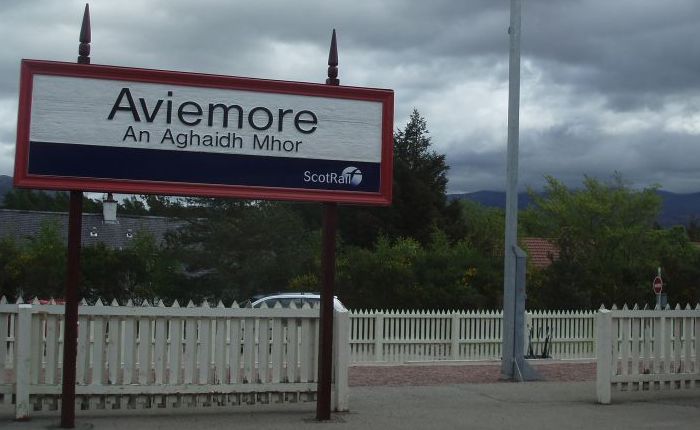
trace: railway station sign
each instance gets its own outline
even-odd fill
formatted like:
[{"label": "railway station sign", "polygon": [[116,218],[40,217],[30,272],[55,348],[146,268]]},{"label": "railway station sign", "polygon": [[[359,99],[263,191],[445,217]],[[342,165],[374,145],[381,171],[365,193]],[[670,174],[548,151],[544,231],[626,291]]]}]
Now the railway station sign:
[{"label": "railway station sign", "polygon": [[154,70],[29,60],[22,60],[14,184],[19,187],[66,190],[333,202],[385,205],[391,202],[392,177],[393,91],[387,90]]}]

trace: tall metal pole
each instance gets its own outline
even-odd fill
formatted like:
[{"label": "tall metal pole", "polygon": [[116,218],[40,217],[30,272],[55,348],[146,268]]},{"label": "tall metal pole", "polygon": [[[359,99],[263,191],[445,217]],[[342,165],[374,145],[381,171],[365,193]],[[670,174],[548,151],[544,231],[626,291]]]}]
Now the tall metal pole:
[{"label": "tall metal pole", "polygon": [[[68,239],[68,254],[65,293],[65,319],[63,361],[62,394],[61,401],[61,428],[75,428],[75,402],[76,368],[78,317],[78,292],[80,277],[80,262],[82,215],[82,205],[83,195],[82,191],[70,191],[70,201]],[[90,46],[91,36],[89,7],[86,3],[80,34],[79,56],[77,60],[78,64],[90,64]]]},{"label": "tall metal pole", "polygon": [[510,0],[510,24],[509,31],[510,39],[509,62],[509,92],[506,183],[506,210],[505,233],[504,266],[503,330],[502,375],[509,378],[514,377],[514,342],[521,340],[514,337],[515,320],[516,270],[516,256],[513,249],[517,244],[518,198],[518,163],[519,129],[520,79],[520,46],[521,24],[521,0]]},{"label": "tall metal pole", "polygon": [[[324,203],[322,235],[322,282],[319,337],[319,355],[316,420],[321,421],[329,420],[331,413],[332,352],[333,340],[334,290],[336,266],[337,203]],[[328,77],[325,84],[339,86],[338,71],[338,56],[335,30],[333,30],[328,62]]]}]

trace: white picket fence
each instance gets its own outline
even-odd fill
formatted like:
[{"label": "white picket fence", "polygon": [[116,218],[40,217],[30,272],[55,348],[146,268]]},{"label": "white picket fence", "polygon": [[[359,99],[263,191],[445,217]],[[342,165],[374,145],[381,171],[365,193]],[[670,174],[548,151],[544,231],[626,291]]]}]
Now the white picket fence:
[{"label": "white picket fence", "polygon": [[611,403],[612,389],[631,391],[674,390],[700,388],[700,304],[693,309],[691,307],[661,310],[617,309],[609,310],[601,309],[596,317],[597,345],[597,394],[598,402],[605,404]]},{"label": "white picket fence", "polygon": [[[352,311],[350,315],[350,362],[355,363],[437,361],[446,360],[499,360],[501,356],[502,328],[502,311]],[[539,356],[546,348],[552,358],[561,359],[595,359],[594,311],[534,311],[527,314],[528,326],[524,350]]]},{"label": "white picket fence", "polygon": [[[111,408],[170,407],[310,401],[315,400],[317,380],[318,309],[302,308],[241,309],[237,306],[180,307],[117,305],[105,306],[99,302],[94,306],[80,305],[76,394],[79,408]],[[598,359],[598,395],[601,402],[609,401],[611,388],[639,389],[700,387],[699,340],[700,306],[693,310],[601,310],[598,317],[594,311],[528,311],[525,350],[539,356],[545,348],[553,359]],[[396,363],[453,360],[499,360],[501,355],[502,311],[355,311],[335,313],[333,404],[337,411],[348,409],[348,364],[353,363]],[[31,409],[57,409],[60,403],[64,306],[53,304],[10,304],[0,297],[0,402],[15,402],[17,417],[27,417]]]},{"label": "white picket fence", "polygon": [[[313,401],[316,397],[317,381],[319,311],[306,305],[300,309],[279,307],[258,309],[219,306],[215,307],[174,306],[104,306],[99,302],[94,306],[79,306],[79,319],[76,400],[78,409],[103,409],[202,406]],[[64,305],[7,304],[3,297],[0,301],[0,396],[4,402],[15,401],[16,418],[27,418],[31,409],[59,409],[61,389]],[[333,405],[336,410],[348,410],[348,312],[335,311],[334,316],[334,376]]]}]

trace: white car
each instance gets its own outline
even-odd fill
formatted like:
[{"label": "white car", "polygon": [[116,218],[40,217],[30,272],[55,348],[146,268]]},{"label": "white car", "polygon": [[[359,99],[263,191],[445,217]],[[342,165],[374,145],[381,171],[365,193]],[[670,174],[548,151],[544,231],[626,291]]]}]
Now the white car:
[{"label": "white car", "polygon": [[[307,303],[314,308],[320,306],[320,294],[316,293],[273,293],[273,294],[253,296],[247,303],[245,307],[260,308],[264,302],[269,308],[273,307],[279,302],[284,307],[290,307],[291,303],[295,304],[297,308],[301,308],[306,303]],[[340,302],[338,298],[334,296],[333,300],[334,304],[334,310],[339,311],[347,311],[346,307]]]}]

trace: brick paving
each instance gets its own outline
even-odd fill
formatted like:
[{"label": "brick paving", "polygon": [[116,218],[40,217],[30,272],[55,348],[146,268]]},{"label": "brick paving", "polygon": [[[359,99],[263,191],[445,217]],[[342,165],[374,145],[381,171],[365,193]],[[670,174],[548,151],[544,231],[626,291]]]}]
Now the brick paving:
[{"label": "brick paving", "polygon": [[[421,386],[472,383],[490,383],[501,382],[500,373],[500,362],[459,364],[451,362],[443,364],[372,365],[352,366],[349,370],[349,386]],[[594,362],[564,362],[547,360],[540,362],[530,362],[546,382],[572,382],[595,381],[596,366]]]}]

